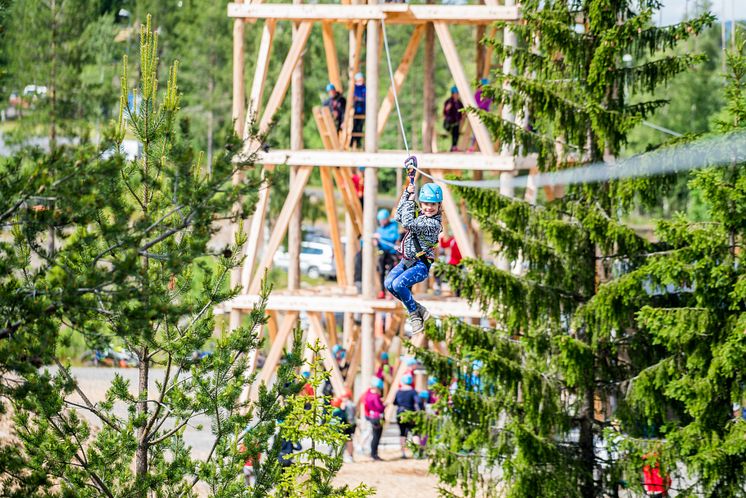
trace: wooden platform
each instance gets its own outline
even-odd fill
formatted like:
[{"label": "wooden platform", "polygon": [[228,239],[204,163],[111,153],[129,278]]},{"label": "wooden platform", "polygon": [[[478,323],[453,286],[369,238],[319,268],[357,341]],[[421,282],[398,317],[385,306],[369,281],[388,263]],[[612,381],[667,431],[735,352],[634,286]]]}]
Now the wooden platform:
[{"label": "wooden platform", "polygon": [[[388,150],[383,150],[373,153],[346,151],[322,150],[313,150],[307,149],[297,150],[277,149],[264,153],[258,153],[257,163],[264,165],[288,164],[294,166],[397,168],[403,167],[403,163],[407,156],[406,151]],[[532,156],[519,158],[506,155],[487,155],[471,153],[424,153],[412,151],[417,157],[419,167],[432,170],[467,170],[492,171],[499,172],[520,170],[528,170],[536,165],[536,157]]]},{"label": "wooden platform", "polygon": [[415,5],[386,3],[375,5],[325,4],[294,4],[228,3],[228,17],[249,20],[267,19],[280,20],[337,22],[344,23],[354,21],[383,20],[391,24],[421,24],[429,22],[445,22],[453,24],[487,25],[499,20],[508,21],[516,21],[520,19],[520,9],[516,6],[482,5]]},{"label": "wooden platform", "polygon": [[[361,297],[342,294],[334,295],[311,295],[283,294],[279,292],[273,292],[268,299],[267,310],[272,311],[335,312],[368,313],[383,312],[393,312],[398,309],[402,309],[401,303],[395,300],[379,299],[365,299]],[[432,296],[416,299],[430,311],[433,316],[454,316],[466,318],[480,318],[485,315],[477,306],[469,305],[464,299],[456,298],[440,298]],[[239,310],[250,310],[259,300],[259,296],[248,294],[239,296],[226,303],[220,308],[216,309],[216,313],[223,313],[232,309]]]}]

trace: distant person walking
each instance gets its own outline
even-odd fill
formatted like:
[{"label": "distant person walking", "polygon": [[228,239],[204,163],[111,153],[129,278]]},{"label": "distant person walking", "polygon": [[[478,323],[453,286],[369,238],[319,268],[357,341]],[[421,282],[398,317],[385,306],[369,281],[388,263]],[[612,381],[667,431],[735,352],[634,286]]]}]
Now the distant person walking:
[{"label": "distant person walking", "polygon": [[458,88],[454,85],[451,89],[451,95],[445,102],[443,108],[443,116],[444,120],[443,125],[446,131],[450,133],[452,145],[450,150],[453,152],[458,150],[458,143],[460,132],[461,121],[463,117],[461,111],[464,107],[459,95]]},{"label": "distant person walking", "polygon": [[[397,422],[399,426],[401,454],[402,459],[406,459],[406,443],[407,437],[414,427],[414,423],[409,421],[403,421],[402,416],[408,413],[421,410],[421,402],[417,392],[413,387],[413,377],[408,374],[402,377],[402,384],[395,396],[394,404],[397,408]],[[418,441],[420,437],[416,437]]]},{"label": "distant person walking", "polygon": [[369,389],[365,394],[363,400],[365,418],[370,423],[372,428],[371,455],[372,459],[376,461],[382,460],[378,454],[378,449],[383,429],[382,425],[385,408],[381,396],[383,385],[383,381],[378,378],[374,378]]}]

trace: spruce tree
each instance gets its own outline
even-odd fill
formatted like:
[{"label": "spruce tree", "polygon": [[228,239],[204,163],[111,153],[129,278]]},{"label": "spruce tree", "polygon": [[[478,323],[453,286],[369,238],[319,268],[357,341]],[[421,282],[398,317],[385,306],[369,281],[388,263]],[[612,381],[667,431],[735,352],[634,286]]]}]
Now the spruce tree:
[{"label": "spruce tree", "polygon": [[746,424],[744,420],[746,355],[746,279],[743,261],[744,231],[746,227],[746,52],[742,41],[727,57],[726,111],[716,127],[719,134],[718,147],[725,147],[732,159],[729,164],[708,167],[690,175],[690,188],[698,192],[707,210],[708,222],[691,221],[682,215],[657,223],[658,248],[639,268],[604,286],[598,304],[587,309],[585,314],[607,332],[629,328],[637,329],[635,344],[649,344],[651,352],[637,374],[625,385],[625,398],[622,406],[621,447],[639,467],[643,457],[656,459],[663,472],[671,476],[678,496],[705,497],[738,497],[746,492]]},{"label": "spruce tree", "polygon": [[[519,263],[514,271],[506,271],[481,260],[465,260],[463,270],[444,266],[437,270],[468,299],[487,309],[497,326],[483,328],[452,318],[426,332],[434,339],[448,339],[449,357],[421,351],[426,364],[444,385],[434,417],[422,417],[421,426],[427,435],[433,470],[445,484],[459,488],[467,495],[530,497],[583,497],[618,496],[623,467],[604,434],[620,394],[619,382],[632,376],[647,350],[630,348],[627,329],[608,330],[583,313],[596,303],[603,284],[612,279],[620,266],[635,267],[652,245],[620,221],[620,186],[612,181],[594,184],[567,187],[562,197],[538,206],[481,189],[457,188],[481,226],[500,247],[503,257]],[[696,54],[659,55],[712,23],[709,14],[662,29],[651,24],[652,9],[660,6],[658,1],[600,0],[556,1],[522,2],[522,22],[511,26],[520,39],[516,49],[492,39],[497,54],[511,58],[515,74],[496,73],[488,92],[530,123],[527,127],[503,120],[499,114],[476,111],[500,141],[515,144],[516,153],[538,151],[540,170],[554,171],[577,165],[613,161],[633,127],[667,102],[663,100],[632,101],[635,95],[651,91],[701,59]],[[604,301],[601,311],[612,315],[615,304]],[[628,53],[639,63],[627,67],[624,60]]]}]

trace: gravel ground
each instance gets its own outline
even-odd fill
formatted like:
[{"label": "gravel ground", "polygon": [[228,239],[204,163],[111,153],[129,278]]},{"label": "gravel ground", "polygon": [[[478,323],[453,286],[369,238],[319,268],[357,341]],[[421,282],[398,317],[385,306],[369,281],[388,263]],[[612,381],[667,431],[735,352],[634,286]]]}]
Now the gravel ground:
[{"label": "gravel ground", "polygon": [[[373,462],[368,456],[356,456],[356,462],[344,464],[336,479],[338,485],[348,484],[353,487],[363,482],[377,490],[375,496],[381,498],[397,498],[407,496],[416,496],[420,498],[437,498],[437,479],[427,473],[427,461],[410,459],[400,460],[398,451],[387,451],[385,449],[380,452],[384,462]],[[87,367],[74,367],[72,371],[84,393],[93,402],[102,401],[115,373],[130,381],[133,394],[137,381],[137,368],[122,369]],[[203,417],[198,419],[185,432],[186,443],[192,446],[194,457],[205,458],[213,442],[213,438],[209,430],[209,419]],[[12,429],[7,418],[0,417],[0,440],[10,438]],[[153,370],[150,376],[151,387],[155,389],[155,382],[163,379],[163,371]],[[100,422],[81,409],[82,414],[95,426],[100,427]],[[125,415],[124,405],[115,405],[115,412],[119,415]],[[196,430],[196,424],[203,424],[204,430]],[[76,395],[71,401],[80,402]]]}]

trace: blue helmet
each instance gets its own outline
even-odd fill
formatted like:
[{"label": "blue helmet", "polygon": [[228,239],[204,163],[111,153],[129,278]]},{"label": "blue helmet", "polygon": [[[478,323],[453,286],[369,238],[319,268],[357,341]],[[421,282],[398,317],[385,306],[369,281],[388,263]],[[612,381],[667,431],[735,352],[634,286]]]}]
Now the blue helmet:
[{"label": "blue helmet", "polygon": [[450,90],[451,94],[453,94],[458,93],[458,89],[456,85],[453,85]]},{"label": "blue helmet", "polygon": [[481,78],[480,80],[480,84],[483,85],[487,85],[489,83],[489,79],[487,78]]},{"label": "blue helmet", "polygon": [[373,379],[371,383],[372,387],[379,389],[383,389],[384,385],[384,384],[383,380],[377,377]]},{"label": "blue helmet", "polygon": [[303,371],[302,374],[303,377],[307,379],[310,377],[310,372],[308,371]]},{"label": "blue helmet", "polygon": [[384,208],[381,208],[377,213],[377,221],[381,221],[389,219],[391,214],[389,210]]},{"label": "blue helmet", "polygon": [[436,384],[437,382],[437,381],[436,377],[432,376],[431,375],[428,379],[428,386],[432,386]]},{"label": "blue helmet", "polygon": [[436,184],[432,183],[427,183],[420,188],[419,197],[420,202],[435,203],[441,203],[443,200],[443,193],[441,187]]},{"label": "blue helmet", "polygon": [[334,90],[336,91],[334,84],[330,83],[329,82],[326,86],[326,91],[328,92]]},{"label": "blue helmet", "polygon": [[417,362],[416,358],[412,357],[407,359],[405,364],[408,366],[412,366],[417,365],[418,362]]},{"label": "blue helmet", "polygon": [[389,359],[389,355],[388,352],[382,352],[381,355],[381,360],[387,360]]},{"label": "blue helmet", "polygon": [[411,375],[407,374],[408,375],[404,375],[401,380],[402,384],[407,385],[412,385],[413,381],[413,379]]},{"label": "blue helmet", "polygon": [[364,78],[364,74],[361,72],[359,72],[355,74],[354,77],[355,80],[362,79]]},{"label": "blue helmet", "polygon": [[423,390],[419,392],[418,395],[421,399],[428,400],[429,400],[430,396],[430,394],[427,390]]}]

